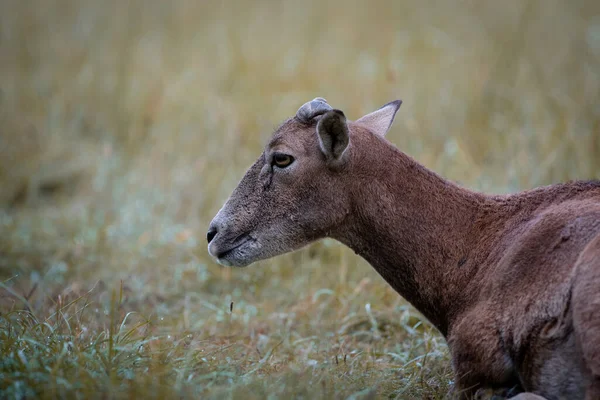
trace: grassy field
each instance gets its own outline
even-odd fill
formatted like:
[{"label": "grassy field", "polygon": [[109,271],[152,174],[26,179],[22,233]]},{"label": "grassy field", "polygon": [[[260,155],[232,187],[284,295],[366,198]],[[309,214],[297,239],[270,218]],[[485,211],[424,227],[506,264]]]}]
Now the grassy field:
[{"label": "grassy field", "polygon": [[352,120],[396,98],[404,101],[388,138],[404,151],[446,177],[474,189],[500,194],[571,179],[600,178],[600,3],[594,0],[480,1],[296,1],[22,0],[0,0],[0,398],[145,398],[302,399],[445,398],[453,383],[447,348],[441,336],[361,259],[334,241],[323,241],[303,250],[243,269],[220,268],[208,257],[204,236],[209,222],[265,144],[275,127],[306,101],[321,95]]}]

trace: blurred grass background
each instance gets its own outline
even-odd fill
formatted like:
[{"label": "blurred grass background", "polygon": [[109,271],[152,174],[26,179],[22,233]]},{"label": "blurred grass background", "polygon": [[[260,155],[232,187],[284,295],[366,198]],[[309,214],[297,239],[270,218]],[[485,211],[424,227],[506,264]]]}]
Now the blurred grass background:
[{"label": "blurred grass background", "polygon": [[466,1],[280,1],[0,0],[0,279],[0,398],[135,398],[195,397],[232,398],[443,398],[453,384],[445,343],[428,324],[353,253],[330,241],[244,269],[222,269],[208,258],[204,238],[207,225],[282,120],[292,115],[302,103],[320,95],[354,119],[398,97],[404,102],[388,138],[401,149],[444,176],[471,188],[500,194],[571,179],[600,179],[600,3],[594,0]]}]

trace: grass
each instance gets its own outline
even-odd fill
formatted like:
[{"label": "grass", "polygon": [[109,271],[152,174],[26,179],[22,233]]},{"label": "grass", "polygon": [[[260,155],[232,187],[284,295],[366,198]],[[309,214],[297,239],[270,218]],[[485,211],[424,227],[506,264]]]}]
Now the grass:
[{"label": "grass", "polygon": [[8,0],[0,1],[0,283],[0,397],[5,398],[400,398],[444,399],[453,384],[447,348],[439,334],[359,257],[328,239],[303,250],[243,269],[220,268],[207,254],[204,238],[207,225],[268,139],[274,127],[306,101],[320,95],[354,119],[394,99],[405,100],[388,139],[430,168],[473,189],[500,193],[566,180],[600,178],[600,7],[595,1],[421,2],[389,1],[257,1],[253,2]]}]

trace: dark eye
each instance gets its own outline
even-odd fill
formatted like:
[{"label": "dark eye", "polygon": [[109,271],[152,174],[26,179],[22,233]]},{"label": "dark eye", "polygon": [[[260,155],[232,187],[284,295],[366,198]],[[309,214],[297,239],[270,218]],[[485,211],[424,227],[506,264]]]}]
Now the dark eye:
[{"label": "dark eye", "polygon": [[273,165],[274,165],[280,168],[284,168],[290,165],[294,160],[295,159],[291,156],[286,154],[279,153],[275,153],[273,156]]}]

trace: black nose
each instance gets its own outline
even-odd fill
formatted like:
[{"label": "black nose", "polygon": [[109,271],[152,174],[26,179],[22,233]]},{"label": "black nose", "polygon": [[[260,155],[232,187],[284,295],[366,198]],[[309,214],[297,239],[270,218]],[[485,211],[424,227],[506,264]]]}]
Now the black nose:
[{"label": "black nose", "polygon": [[217,228],[213,227],[210,227],[207,233],[207,242],[210,243],[216,235],[218,231]]}]

